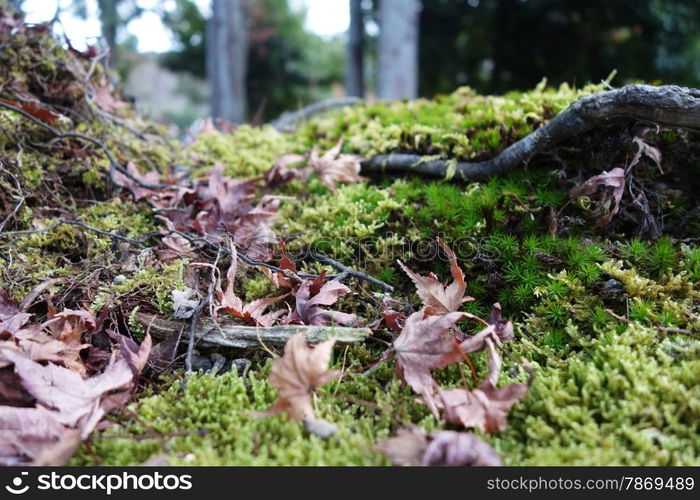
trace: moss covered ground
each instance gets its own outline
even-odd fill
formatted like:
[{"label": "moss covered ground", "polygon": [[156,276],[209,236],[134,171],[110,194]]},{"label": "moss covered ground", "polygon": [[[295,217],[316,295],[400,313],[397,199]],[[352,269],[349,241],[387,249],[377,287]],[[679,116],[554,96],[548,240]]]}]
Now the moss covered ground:
[{"label": "moss covered ground", "polygon": [[[310,246],[397,287],[392,297],[417,307],[413,285],[395,263],[398,257],[414,270],[448,278],[449,263],[430,257],[437,235],[454,248],[475,300],[464,305],[466,311],[486,316],[493,302],[501,302],[504,315],[515,322],[515,339],[509,343],[501,383],[528,378],[515,359],[526,358],[537,374],[528,396],[511,411],[508,430],[484,437],[509,465],[700,465],[700,261],[698,200],[695,187],[700,169],[700,141],[693,131],[643,129],[635,123],[622,123],[575,138],[510,173],[484,181],[465,184],[410,176],[378,176],[331,191],[316,178],[293,182],[272,193],[284,196],[274,229],[286,242],[291,253]],[[45,90],[84,77],[87,64],[76,65],[49,36],[30,32],[28,40],[3,40],[19,46],[45,45],[26,55],[3,50],[2,85],[32,92],[45,102],[74,111],[61,126],[97,137],[123,162],[169,175],[181,168],[200,178],[220,163],[227,175],[245,179],[265,173],[282,153],[325,150],[344,137],[344,152],[364,155],[398,151],[459,160],[486,159],[546,122],[579,96],[604,89],[602,85],[581,88],[540,86],[528,92],[482,97],[466,87],[428,101],[361,104],[308,120],[291,133],[246,126],[227,133],[210,131],[184,146],[132,114],[128,106],[115,111],[137,134],[97,110],[89,95]],[[393,361],[384,362],[366,376],[360,372],[379,358],[393,334],[380,330],[363,345],[336,348],[333,365],[346,374],[318,391],[315,401],[319,416],[337,424],[339,433],[325,442],[280,416],[260,420],[250,414],[273,403],[276,391],[266,382],[271,360],[263,351],[219,351],[228,358],[249,358],[249,370],[191,376],[186,393],[181,390],[183,372],[177,368],[144,381],[132,404],[109,417],[113,426],[93,434],[70,463],[134,465],[163,454],[171,464],[212,465],[378,465],[388,463],[372,446],[411,422],[430,430],[444,427],[395,376]],[[0,242],[0,287],[19,300],[45,278],[60,278],[50,288],[55,306],[109,308],[122,330],[140,338],[144,331],[131,320],[138,309],[171,319],[171,290],[182,289],[196,257],[165,262],[155,259],[147,243],[136,253],[112,238],[54,222],[68,215],[97,228],[138,240],[162,226],[153,207],[109,186],[108,163],[100,151],[84,144],[53,142],[50,134],[15,113],[0,108],[0,221],[21,204],[4,229],[18,232]],[[645,160],[635,166],[635,180],[652,191],[645,209],[629,199],[610,224],[600,225],[600,203],[590,198],[569,199],[569,188],[593,175],[630,162],[638,135],[663,153],[662,169]],[[341,299],[339,308],[371,322],[380,316],[382,293],[367,283],[351,282],[352,295]],[[276,292],[256,269],[241,268],[237,293],[249,300]],[[435,374],[443,385],[461,385],[461,371],[454,365]],[[482,352],[473,358],[481,379],[488,369]],[[54,54],[37,67],[35,51]],[[318,272],[324,266],[308,261],[300,266]],[[87,77],[100,82],[99,71]]]}]

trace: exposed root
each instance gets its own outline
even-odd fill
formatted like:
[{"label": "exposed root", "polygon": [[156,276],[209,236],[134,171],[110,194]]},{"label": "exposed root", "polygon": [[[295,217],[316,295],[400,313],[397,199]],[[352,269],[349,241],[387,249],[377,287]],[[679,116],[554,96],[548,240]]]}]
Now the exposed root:
[{"label": "exposed root", "polygon": [[509,170],[526,163],[532,156],[568,139],[582,134],[594,128],[607,125],[621,119],[642,121],[677,128],[700,129],[700,90],[676,86],[655,86],[634,84],[614,90],[597,93],[579,99],[545,125],[508,147],[497,156],[489,160],[478,162],[457,162],[443,159],[426,161],[422,155],[395,153],[376,156],[362,163],[362,173],[385,172],[408,172],[433,177],[450,177],[457,180],[470,181],[483,179]]}]

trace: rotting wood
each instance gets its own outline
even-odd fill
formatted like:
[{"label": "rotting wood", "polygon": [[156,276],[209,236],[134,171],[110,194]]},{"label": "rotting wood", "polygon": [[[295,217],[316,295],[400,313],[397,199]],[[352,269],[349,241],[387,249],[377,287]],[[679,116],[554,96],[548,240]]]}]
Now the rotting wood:
[{"label": "rotting wood", "polygon": [[[290,337],[300,332],[305,333],[306,339],[310,344],[315,344],[333,337],[340,343],[356,343],[364,340],[372,334],[368,328],[324,326],[287,325],[268,327],[245,326],[230,322],[220,322],[218,326],[210,322],[201,321],[195,328],[195,338],[205,345],[213,345],[234,348],[253,348],[261,346],[261,341],[266,345],[282,348]],[[181,323],[162,319],[154,315],[143,313],[136,313],[135,318],[136,322],[148,329],[153,338],[162,339],[179,333],[181,329]]]}]

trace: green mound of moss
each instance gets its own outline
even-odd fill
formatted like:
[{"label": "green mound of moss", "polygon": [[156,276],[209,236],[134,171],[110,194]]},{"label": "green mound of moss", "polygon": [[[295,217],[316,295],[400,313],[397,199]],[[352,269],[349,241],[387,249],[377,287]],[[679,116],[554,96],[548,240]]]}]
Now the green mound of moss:
[{"label": "green mound of moss", "polygon": [[[630,125],[619,124],[570,141],[518,170],[485,181],[463,184],[419,178],[377,177],[330,191],[317,178],[293,182],[272,194],[285,195],[275,230],[293,252],[310,246],[397,287],[393,297],[418,305],[412,283],[396,266],[397,257],[418,272],[449,276],[448,263],[421,253],[438,235],[454,247],[474,298],[464,309],[484,316],[497,300],[516,325],[516,338],[505,346],[512,359],[524,358],[535,368],[536,378],[528,397],[512,409],[507,431],[485,437],[511,465],[700,465],[700,341],[700,249],[694,236],[700,228],[693,181],[698,154],[696,133],[667,130],[645,139],[664,153],[663,172],[644,162],[634,168],[638,180],[654,188],[653,208],[663,213],[662,238],[649,238],[639,211],[616,216],[609,226],[599,225],[600,205],[592,198],[569,200],[568,191],[576,183],[626,161],[635,152]],[[578,97],[601,90],[603,86],[547,88],[544,82],[532,91],[481,97],[466,87],[435,99],[358,105],[311,119],[286,135],[267,127],[242,126],[229,133],[206,132],[185,147],[163,137],[163,129],[141,121],[127,105],[115,111],[117,118],[100,111],[86,89],[70,85],[85,77],[88,63],[69,56],[48,34],[29,30],[20,37],[4,37],[0,65],[0,97],[12,99],[28,91],[47,104],[72,110],[58,126],[98,138],[122,164],[132,161],[143,173],[152,169],[167,175],[184,166],[195,179],[221,163],[227,175],[242,178],[260,176],[285,152],[308,153],[313,146],[325,151],[343,137],[345,152],[365,156],[396,151],[468,161],[490,157],[545,123]],[[128,408],[112,417],[113,427],[94,434],[73,460],[73,464],[135,465],[162,453],[175,465],[381,465],[387,462],[372,446],[404,425],[417,424],[431,431],[442,427],[395,377],[393,362],[384,363],[367,376],[358,374],[380,357],[386,345],[373,341],[335,352],[334,367],[347,369],[344,376],[321,389],[315,401],[318,415],[338,425],[339,433],[326,442],[307,434],[300,424],[279,417],[259,419],[250,413],[271,406],[276,394],[266,381],[271,364],[260,354],[242,353],[255,361],[250,373],[191,376],[185,393],[181,392],[182,372],[169,373],[138,395]],[[51,226],[67,213],[99,229],[138,239],[162,227],[150,205],[114,190],[107,180],[108,163],[100,149],[76,141],[46,148],[52,135],[15,113],[0,108],[0,162],[13,168],[22,190],[5,170],[0,172],[0,221],[23,199],[21,210],[10,220],[15,237],[0,242],[0,286],[19,300],[45,278],[63,278],[49,289],[61,305],[113,309],[136,337],[143,332],[130,320],[138,309],[169,316],[172,310],[170,291],[183,288],[192,261],[160,262],[147,247],[131,253],[110,238],[67,225]],[[339,306],[370,321],[379,317],[381,294],[369,285],[351,282],[355,295],[343,298]],[[244,268],[237,282],[239,295],[251,300],[277,293],[255,269]],[[506,359],[501,384],[526,378],[520,364]],[[435,375],[442,385],[461,386],[461,371],[453,365]],[[472,356],[480,378],[487,370],[483,354]],[[105,85],[99,67],[90,77],[93,85]],[[299,265],[318,272],[324,266],[308,261]],[[378,340],[391,341],[389,332],[377,332]]]}]

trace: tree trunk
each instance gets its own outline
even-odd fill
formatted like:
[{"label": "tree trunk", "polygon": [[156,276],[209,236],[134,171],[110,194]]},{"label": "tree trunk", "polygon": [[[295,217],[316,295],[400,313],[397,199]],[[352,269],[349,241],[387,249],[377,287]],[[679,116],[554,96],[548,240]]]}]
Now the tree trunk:
[{"label": "tree trunk", "polygon": [[210,97],[211,115],[216,118],[221,118],[233,123],[241,123],[245,121],[247,112],[247,102],[246,83],[248,48],[246,28],[245,12],[243,6],[243,0],[212,0],[212,15],[207,24],[207,71],[210,89]]},{"label": "tree trunk", "polygon": [[118,7],[119,1],[113,0],[98,0],[99,15],[100,19],[102,36],[108,45],[110,50],[110,54],[106,62],[109,66],[113,66],[118,57],[117,52],[117,33],[120,22]]},{"label": "tree trunk", "polygon": [[394,99],[406,98],[411,99],[417,98],[418,84],[418,43],[420,0],[380,0],[379,70],[377,94],[379,98]]},{"label": "tree trunk", "polygon": [[361,4],[363,0],[350,0],[350,23],[348,37],[346,67],[346,91],[348,96],[364,97],[364,22]]}]

